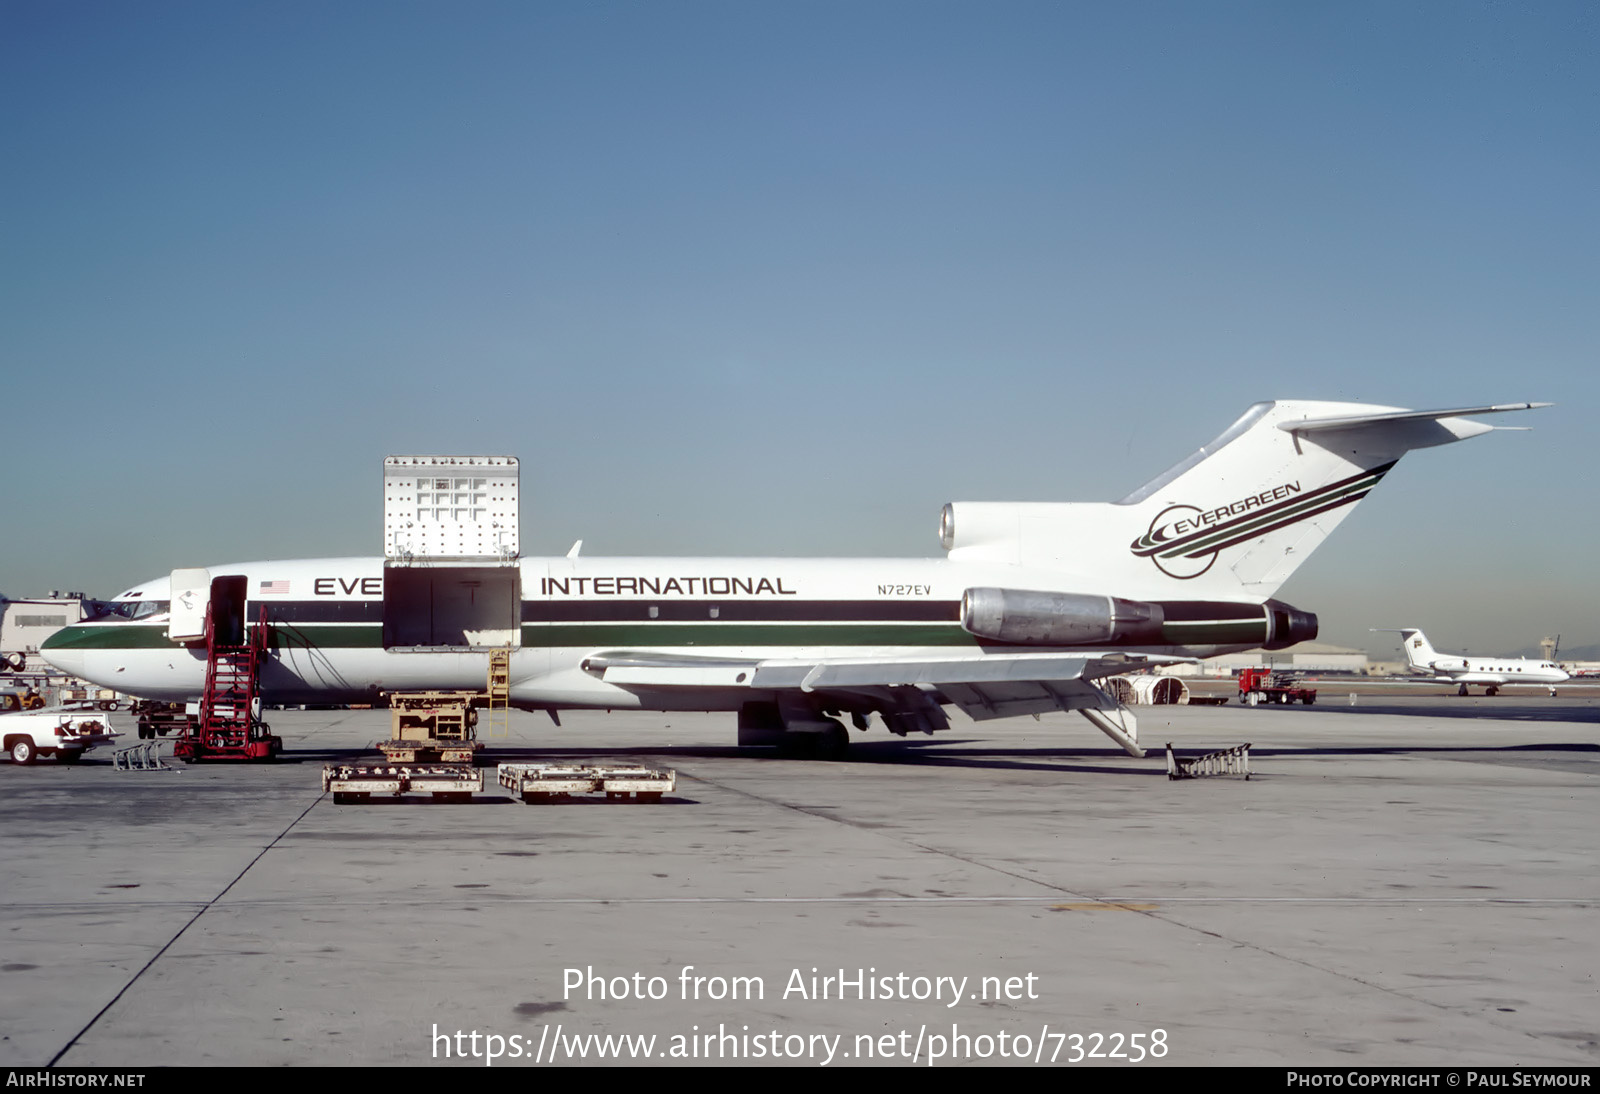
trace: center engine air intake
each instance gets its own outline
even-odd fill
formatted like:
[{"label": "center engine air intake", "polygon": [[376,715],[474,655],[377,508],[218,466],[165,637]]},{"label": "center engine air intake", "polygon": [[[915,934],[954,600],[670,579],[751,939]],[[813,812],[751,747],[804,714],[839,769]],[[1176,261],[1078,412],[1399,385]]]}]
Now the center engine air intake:
[{"label": "center engine air intake", "polygon": [[960,620],[964,629],[981,638],[1012,643],[1063,646],[1112,643],[1131,645],[1158,644],[1162,641],[1163,612],[1160,605],[1100,595],[987,588],[972,588],[963,592]]}]

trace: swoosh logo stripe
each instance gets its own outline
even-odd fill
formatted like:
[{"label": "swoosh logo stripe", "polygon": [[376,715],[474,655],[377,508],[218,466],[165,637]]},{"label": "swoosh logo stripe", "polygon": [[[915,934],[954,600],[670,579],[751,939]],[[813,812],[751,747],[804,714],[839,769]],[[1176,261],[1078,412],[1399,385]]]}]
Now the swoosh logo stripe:
[{"label": "swoosh logo stripe", "polygon": [[1240,537],[1244,538],[1291,524],[1332,507],[1360,499],[1377,484],[1377,477],[1368,481],[1358,483],[1337,492],[1319,491],[1295,501],[1293,506],[1276,511],[1252,514],[1174,541],[1161,553],[1161,557],[1171,557],[1176,554],[1213,553]]},{"label": "swoosh logo stripe", "polygon": [[1397,461],[1337,481],[1299,498],[1291,499],[1270,507],[1245,514],[1219,525],[1193,532],[1175,539],[1159,538],[1163,529],[1153,529],[1134,541],[1130,548],[1136,556],[1174,557],[1180,554],[1211,553],[1237,541],[1235,537],[1247,538],[1253,534],[1289,524],[1318,512],[1357,500],[1378,483]]},{"label": "swoosh logo stripe", "polygon": [[1265,529],[1252,529],[1221,544],[1209,545],[1188,553],[1186,557],[1195,557],[1210,554],[1250,540],[1262,535],[1300,522],[1311,517],[1361,500],[1370,491],[1364,491],[1334,500],[1311,511],[1299,514]]},{"label": "swoosh logo stripe", "polygon": [[1331,500],[1338,505],[1350,494],[1365,495],[1375,483],[1363,483],[1334,494],[1320,492],[1300,500],[1291,508],[1265,515],[1254,515],[1187,536],[1170,544],[1166,550],[1160,552],[1160,557],[1173,557],[1180,554],[1191,557],[1197,554],[1209,554],[1221,549],[1226,542],[1273,530],[1299,521],[1326,507]]}]

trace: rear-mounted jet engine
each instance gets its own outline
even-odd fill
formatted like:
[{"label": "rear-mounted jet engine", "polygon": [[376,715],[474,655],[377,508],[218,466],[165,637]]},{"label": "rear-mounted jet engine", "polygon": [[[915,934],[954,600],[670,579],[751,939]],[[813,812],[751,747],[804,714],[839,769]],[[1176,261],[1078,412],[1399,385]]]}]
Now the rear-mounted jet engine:
[{"label": "rear-mounted jet engine", "polygon": [[1154,647],[1255,644],[1275,651],[1317,637],[1318,617],[1273,599],[1261,604],[1194,601],[1147,602],[1086,594],[994,588],[971,588],[963,594],[960,620],[964,629],[982,639],[1011,644],[1061,647],[1084,646]]}]

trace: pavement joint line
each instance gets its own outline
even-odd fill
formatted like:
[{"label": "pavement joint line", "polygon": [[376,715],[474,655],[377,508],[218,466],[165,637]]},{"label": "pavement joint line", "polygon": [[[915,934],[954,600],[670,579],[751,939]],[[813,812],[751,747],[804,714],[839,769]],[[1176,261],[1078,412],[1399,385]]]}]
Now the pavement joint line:
[{"label": "pavement joint line", "polygon": [[[1261,944],[1236,938],[1172,918],[1163,909],[1132,906],[1126,900],[1120,910],[1289,963],[1386,995],[1447,1013],[1476,1018],[1500,1029],[1508,1029],[1481,1015],[1415,996],[1356,975],[1320,965],[1304,958],[1281,952]],[[925,845],[910,839],[896,838],[879,828],[866,829],[908,846],[991,870],[1006,876],[1056,890],[1074,900],[1102,904],[1115,903],[1102,896],[1078,893],[953,852]],[[834,823],[859,828],[863,826],[844,818],[832,817],[815,810],[774,800],[765,796],[696,776],[688,776],[713,786]],[[1389,903],[1396,906],[1418,903],[1394,897]],[[1509,1030],[1522,1033],[1536,1041],[1541,1039],[1537,1034],[1526,1031]],[[1466,902],[1478,900],[1488,903],[1492,898],[1461,898]],[[1145,898],[1140,903],[1152,901],[1156,898]]]},{"label": "pavement joint line", "polygon": [[[178,930],[115,994],[94,1016],[55,1053],[45,1066],[54,1067],[68,1051],[108,1013],[144,974],[211,908],[220,900],[275,846],[327,795],[319,791],[315,798],[276,836],[266,845],[213,897],[199,906],[195,912]],[[185,906],[179,904],[166,906]]]},{"label": "pavement joint line", "polygon": [[1052,890],[1066,897],[1084,900],[1096,899],[1027,875],[1003,868],[992,863],[951,851],[930,846],[911,839],[896,836],[879,828],[871,828],[846,818],[831,816],[812,808],[784,802],[750,791],[691,774],[687,777],[714,787],[832,823],[865,831],[889,841],[921,850],[927,853],[949,858],[1020,881]]},{"label": "pavement joint line", "polygon": [[[241,899],[219,906],[216,901],[130,902],[53,902],[0,904],[0,911],[104,911],[109,908],[132,909],[239,907],[285,907],[318,905],[330,902],[354,905],[423,906],[492,900],[498,903],[527,904],[723,904],[763,903],[910,904],[1047,904],[1060,901],[1060,894],[945,896],[799,897],[713,896],[689,897],[522,897],[476,891],[469,897],[400,900],[386,899],[361,900],[333,894],[321,899]],[[1158,903],[1173,905],[1261,905],[1266,904],[1372,906],[1491,906],[1496,905],[1585,907],[1600,904],[1600,897],[1454,898],[1354,897],[1176,897],[1149,895],[1084,899],[1089,903],[1111,905]]]}]

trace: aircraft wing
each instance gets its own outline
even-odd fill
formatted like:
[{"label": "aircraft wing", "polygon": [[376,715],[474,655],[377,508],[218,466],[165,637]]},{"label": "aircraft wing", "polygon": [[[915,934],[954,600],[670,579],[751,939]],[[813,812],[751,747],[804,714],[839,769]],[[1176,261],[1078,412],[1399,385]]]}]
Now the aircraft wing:
[{"label": "aircraft wing", "polygon": [[884,657],[749,660],[669,657],[620,651],[592,656],[585,661],[586,670],[600,673],[605,681],[625,687],[708,687],[866,695],[915,709],[931,701],[953,703],[976,721],[1069,709],[1115,709],[1116,703],[1093,685],[1093,680],[1166,663],[1193,663],[1194,658],[1134,655],[1111,651],[1087,651],[1068,654],[1026,652],[902,658]]}]

